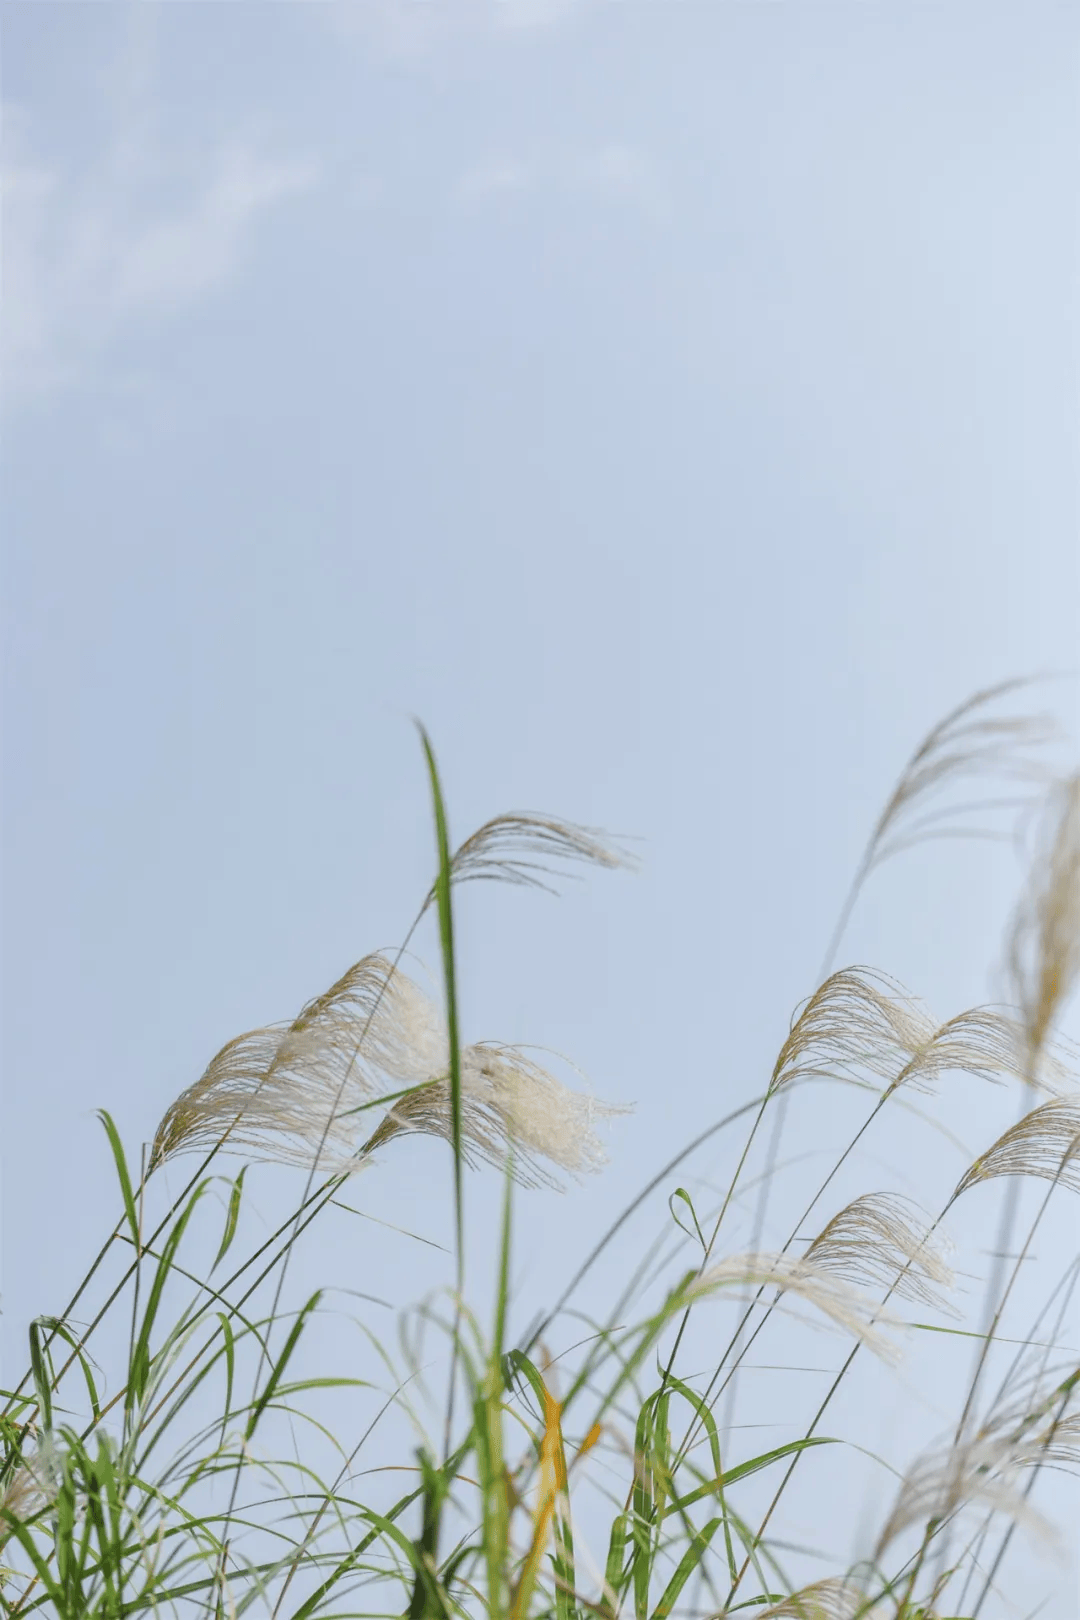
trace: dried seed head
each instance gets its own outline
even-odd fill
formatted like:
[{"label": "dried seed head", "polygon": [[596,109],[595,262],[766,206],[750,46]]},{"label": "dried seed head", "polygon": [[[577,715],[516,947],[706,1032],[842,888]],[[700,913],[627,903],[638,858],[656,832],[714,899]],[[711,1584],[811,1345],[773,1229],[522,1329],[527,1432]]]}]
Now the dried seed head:
[{"label": "dried seed head", "polygon": [[[962,1072],[994,1082],[1016,1077],[1027,1078],[1032,1072],[1024,1024],[992,1008],[973,1008],[938,1026],[923,1004],[886,976],[863,968],[848,968],[831,975],[800,1009],[777,1059],[769,1087],[773,1091],[798,1079],[832,1077],[869,1085],[884,1080],[887,1095],[901,1086],[929,1092],[947,1072]],[[1057,1092],[1075,1080],[1065,1047],[1058,1045],[1044,1052],[1035,1079],[1046,1091]]]},{"label": "dried seed head", "polygon": [[1033,1376],[1022,1381],[1009,1402],[999,1402],[979,1430],[975,1439],[1005,1448],[1013,1466],[1020,1468],[1039,1466],[1048,1463],[1067,1468],[1080,1465],[1080,1415],[1073,1411],[1080,1382],[1080,1369],[1073,1367],[1065,1377],[1051,1381],[1041,1367]]},{"label": "dried seed head", "polygon": [[933,838],[963,836],[1000,836],[987,821],[998,809],[1021,809],[1031,797],[1011,797],[1004,800],[995,795],[962,804],[940,803],[942,796],[962,782],[980,779],[1021,784],[1046,782],[1047,768],[1038,756],[1059,734],[1052,715],[1011,715],[1001,706],[1027,683],[1013,680],[978,692],[946,716],[927,735],[908,762],[875,827],[864,859],[864,870],[869,870],[894,854]]},{"label": "dried seed head", "polygon": [[883,1620],[886,1612],[882,1605],[871,1603],[862,1588],[848,1578],[833,1577],[816,1582],[801,1589],[779,1604],[755,1611],[760,1620]]},{"label": "dried seed head", "polygon": [[1045,1463],[1071,1470],[1080,1469],[1080,1414],[1073,1414],[1060,1420],[1047,1422],[1032,1439],[1030,1446],[1025,1452],[1022,1461],[1030,1465]]},{"label": "dried seed head", "polygon": [[[52,1435],[47,1432],[41,1432],[33,1448],[25,1452],[9,1474],[0,1494],[0,1510],[19,1520],[28,1520],[54,1500],[60,1483],[61,1469]],[[0,1539],[6,1539],[4,1532],[0,1527]]]},{"label": "dried seed head", "polygon": [[1005,1133],[971,1165],[959,1182],[953,1195],[954,1199],[976,1183],[1007,1175],[1029,1175],[1059,1183],[1080,1192],[1080,1092],[1070,1096],[1053,1099],[1032,1110]]},{"label": "dried seed head", "polygon": [[780,1297],[790,1294],[811,1305],[838,1328],[853,1335],[884,1360],[896,1360],[897,1347],[880,1329],[885,1326],[899,1325],[851,1284],[808,1257],[800,1259],[777,1253],[748,1253],[730,1257],[710,1267],[689,1282],[674,1303],[679,1307],[693,1300],[731,1286],[776,1287]]},{"label": "dried seed head", "polygon": [[961,1072],[994,1082],[1017,1078],[1031,1080],[1043,1090],[1057,1094],[1075,1083],[1075,1059],[1061,1043],[1044,1049],[1038,1066],[1031,1065],[1028,1037],[1023,1022],[994,1008],[977,1008],[961,1013],[938,1028],[928,1042],[914,1054],[906,1067],[898,1074],[889,1089],[904,1085],[930,1092],[945,1072]]},{"label": "dried seed head", "polygon": [[[329,1172],[355,1169],[373,1149],[408,1129],[451,1138],[448,1037],[442,1016],[428,997],[384,957],[375,954],[355,966],[324,995],[309,1003],[292,1024],[254,1031],[230,1043],[214,1059],[201,1079],[178,1098],[163,1118],[152,1147],[151,1168],[183,1150],[246,1149],[267,1160],[315,1166]],[[600,1118],[624,1111],[573,1092],[512,1047],[475,1045],[462,1051],[463,1138],[467,1159],[502,1164],[512,1146],[514,1174],[525,1184],[558,1184],[553,1166],[576,1175],[599,1167],[605,1159],[593,1125]],[[380,1099],[396,1099],[381,1126],[358,1152],[372,1107]]]},{"label": "dried seed head", "polygon": [[904,1477],[892,1509],[878,1539],[875,1556],[879,1560],[888,1546],[904,1531],[916,1525],[935,1525],[969,1506],[1004,1515],[1036,1532],[1049,1535],[1050,1527],[1025,1498],[1019,1477],[1026,1460],[1013,1442],[1004,1437],[983,1435],[967,1442],[921,1456]]},{"label": "dried seed head", "polygon": [[859,1197],[834,1216],[810,1246],[805,1258],[824,1270],[853,1283],[887,1289],[898,1296],[946,1310],[941,1290],[954,1286],[953,1274],[908,1201],[895,1194],[870,1194]]},{"label": "dried seed head", "polygon": [[865,1083],[867,1075],[890,1083],[931,1041],[936,1026],[923,1007],[887,977],[864,968],[849,968],[831,975],[801,1008],[776,1061],[770,1083],[771,1092],[798,1079],[842,1077]]},{"label": "dried seed head", "polygon": [[[596,1121],[628,1111],[572,1091],[514,1047],[482,1043],[461,1051],[461,1125],[463,1154],[470,1164],[483,1161],[501,1168],[509,1164],[512,1175],[521,1185],[560,1185],[556,1168],[577,1176],[599,1169],[607,1161],[594,1127]],[[369,1153],[403,1132],[422,1132],[453,1141],[450,1081],[444,1076],[427,1082],[397,1101],[363,1150]]]},{"label": "dried seed head", "polygon": [[1068,1466],[1079,1456],[1077,1420],[1066,1411],[1076,1391],[1080,1374],[1075,1369],[1063,1380],[1048,1388],[1044,1374],[1028,1381],[1009,1404],[999,1404],[969,1441],[924,1454],[905,1475],[891,1513],[879,1537],[877,1555],[910,1525],[941,1522],[968,1505],[1003,1514],[1043,1535],[1051,1535],[1049,1524],[1030,1506],[1022,1482],[1026,1470],[1052,1460]]},{"label": "dried seed head", "polygon": [[[458,882],[490,880],[554,891],[549,881],[561,863],[586,863],[610,869],[635,865],[630,854],[598,830],[533,812],[508,812],[484,824],[460,846],[451,859],[451,877]],[[425,908],[433,903],[435,892],[434,885],[425,902]]]},{"label": "dried seed head", "polygon": [[1058,1015],[1080,976],[1080,773],[1060,783],[1050,801],[1041,846],[1013,921],[1009,944],[1009,971],[1017,1002],[1021,1010],[1027,1039],[1030,1066],[1033,1072]]},{"label": "dried seed head", "polygon": [[[17,1467],[10,1477],[0,1496],[0,1511],[19,1520],[29,1519],[46,1504],[48,1499],[40,1481],[33,1468],[24,1464]],[[4,1532],[0,1527],[0,1538],[6,1539]]]},{"label": "dried seed head", "polygon": [[379,954],[358,962],[326,993],[307,1004],[293,1023],[257,1029],[228,1043],[212,1061],[202,1077],[173,1103],[159,1126],[151,1152],[151,1169],[178,1152],[214,1147],[244,1148],[277,1161],[337,1167],[352,1154],[357,1126],[350,1113],[387,1088],[386,1078],[408,1085],[419,1078],[431,1037],[424,998]]}]

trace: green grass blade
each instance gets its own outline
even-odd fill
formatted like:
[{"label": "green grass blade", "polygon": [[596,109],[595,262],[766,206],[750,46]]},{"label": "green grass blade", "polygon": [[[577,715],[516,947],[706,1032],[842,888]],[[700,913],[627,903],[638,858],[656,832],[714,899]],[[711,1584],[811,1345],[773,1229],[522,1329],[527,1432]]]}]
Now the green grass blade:
[{"label": "green grass blade", "polygon": [[29,1340],[32,1375],[42,1422],[46,1430],[52,1427],[52,1377],[48,1354],[42,1343],[41,1334],[41,1320],[32,1321],[29,1328]]},{"label": "green grass blade", "polygon": [[132,1183],[123,1147],[115,1124],[110,1114],[105,1110],[98,1110],[98,1116],[106,1132],[120,1185],[125,1214],[128,1222],[133,1242],[138,1250],[140,1237],[140,1229]]},{"label": "green grass blade", "polygon": [[220,1245],[211,1269],[211,1273],[226,1255],[235,1237],[243,1192],[244,1181],[248,1166],[244,1165],[232,1185],[226,1220]]},{"label": "green grass blade", "polygon": [[630,1522],[627,1513],[618,1514],[612,1524],[605,1568],[604,1587],[600,1606],[603,1612],[613,1620],[621,1600]]},{"label": "green grass blade", "polygon": [[435,885],[441,950],[443,964],[449,1049],[449,1068],[454,1166],[455,1232],[456,1237],[458,1290],[460,1295],[464,1277],[463,1168],[461,1124],[461,1075],[452,900],[452,871],[446,815],[440,779],[432,745],[424,727],[418,723],[428,771],[437,842],[438,874]]},{"label": "green grass blade", "polygon": [[701,1562],[715,1532],[723,1520],[719,1516],[708,1522],[693,1538],[651,1615],[651,1620],[666,1620],[687,1581]]},{"label": "green grass blade", "polygon": [[682,1510],[710,1495],[714,1495],[741,1479],[747,1478],[776,1461],[815,1446],[841,1443],[833,1437],[818,1437],[814,1436],[789,1442],[735,1466],[683,1496],[677,1497],[671,1505]]},{"label": "green grass blade", "polygon": [[125,1409],[129,1414],[143,1397],[150,1374],[151,1364],[150,1341],[166,1283],[172,1270],[174,1260],[194,1211],[210,1183],[203,1181],[195,1189],[176,1221],[163,1246],[130,1358]]},{"label": "green grass blade", "polygon": [[272,1369],[263,1391],[254,1402],[245,1430],[245,1442],[252,1438],[260,1418],[273,1397],[312,1311],[316,1309],[321,1298],[321,1289],[313,1294],[299,1313],[291,1328],[284,1347]]}]

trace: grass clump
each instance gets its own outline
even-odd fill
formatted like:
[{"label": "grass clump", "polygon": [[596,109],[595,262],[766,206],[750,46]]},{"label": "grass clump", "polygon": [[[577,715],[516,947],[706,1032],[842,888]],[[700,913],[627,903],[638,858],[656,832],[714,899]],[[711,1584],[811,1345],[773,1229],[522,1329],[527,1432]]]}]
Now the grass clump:
[{"label": "grass clump", "polygon": [[[121,1215],[68,1307],[31,1324],[25,1378],[3,1394],[0,1520],[2,1613],[72,1620],[142,1615],[522,1620],[668,1620],[668,1616],[904,1620],[1003,1613],[1003,1581],[1020,1535],[1052,1537],[1034,1492],[1040,1474],[1080,1464],[1080,1361],[1059,1346],[1080,1266],[1053,1280],[1038,1319],[1015,1333],[1009,1311],[1052,1197],[1080,1189],[1080,1088],[1057,1024],[1080,971],[1080,777],[1053,783],[1039,764],[1046,723],[1011,712],[1016,688],[1000,686],[961,705],[917,749],[872,834],[841,920],[880,861],[930,836],[994,832],[994,813],[1044,802],[1044,832],[1007,941],[1013,1007],[968,1009],[941,1023],[891,978],[859,966],[833,969],[843,926],[757,1097],[709,1126],[656,1176],[579,1264],[556,1308],[516,1335],[510,1284],[516,1186],[554,1187],[603,1165],[599,1123],[620,1111],[568,1086],[517,1047],[460,1040],[454,910],[456,886],[478,878],[548,888],[566,866],[625,867],[626,852],[594,831],[535,814],[497,816],[453,852],[434,753],[423,734],[436,833],[437,876],[398,952],[368,954],[291,1021],[241,1034],[170,1107],[136,1172],[111,1117],[101,1116],[118,1183]],[[286,1280],[296,1246],[370,1160],[415,1131],[445,1139],[453,1161],[447,1288],[404,1321],[399,1350],[359,1315],[381,1383],[311,1370],[312,1332],[328,1308],[321,1292],[291,1303]],[[913,1455],[855,1556],[818,1570],[791,1538],[789,1504],[814,1471],[863,1452],[823,1428],[870,1352],[889,1366],[912,1339],[974,1355],[941,1445]],[[933,1109],[950,1075],[1015,1089],[1017,1121],[985,1144],[935,1211],[924,1212],[897,1186],[842,1193],[879,1118]],[[840,1085],[862,1110],[782,1244],[766,1246],[767,1204],[782,1189],[787,1112],[804,1088]],[[990,1182],[1007,1189],[978,1331],[960,1327],[947,1237],[954,1212]],[[466,1291],[465,1171],[485,1165],[504,1178],[493,1300],[480,1313]],[[754,1345],[773,1356],[765,1369],[825,1375],[824,1388],[783,1419],[781,1442],[758,1449],[743,1419]],[[668,1196],[670,1215],[603,1317],[581,1312],[580,1291],[654,1192]],[[301,1171],[292,1208],[256,1243],[244,1219],[248,1166],[266,1160]],[[401,969],[415,926],[434,912],[444,970],[441,1008]],[[676,1179],[695,1152],[730,1143],[733,1166],[708,1207]],[[803,1369],[807,1318],[828,1330],[829,1366]],[[163,1196],[161,1171],[182,1162],[193,1167],[178,1197]],[[368,1419],[343,1438],[360,1406]],[[1016,1188],[1039,1190],[1030,1209]]]}]

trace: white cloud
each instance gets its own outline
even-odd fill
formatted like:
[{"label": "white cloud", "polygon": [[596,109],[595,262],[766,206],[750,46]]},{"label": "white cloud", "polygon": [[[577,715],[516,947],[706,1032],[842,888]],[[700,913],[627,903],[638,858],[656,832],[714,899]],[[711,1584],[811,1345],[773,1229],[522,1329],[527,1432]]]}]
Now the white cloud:
[{"label": "white cloud", "polygon": [[569,165],[568,174],[571,184],[602,196],[631,203],[650,213],[659,213],[665,200],[655,164],[641,151],[621,143],[611,143],[592,151],[583,153]]},{"label": "white cloud", "polygon": [[559,22],[581,7],[585,0],[492,0],[491,9],[495,26],[515,30],[544,28]]},{"label": "white cloud", "polygon": [[548,154],[546,158],[526,162],[509,156],[491,157],[469,166],[450,184],[449,197],[454,204],[477,206],[529,190],[564,196],[588,195],[611,204],[630,207],[656,220],[667,212],[668,200],[658,168],[650,157],[638,149],[619,142],[612,142],[576,153]]},{"label": "white cloud", "polygon": [[495,34],[518,35],[551,27],[597,0],[341,0],[336,4],[316,7],[319,18],[339,33],[356,36],[391,56],[404,57],[423,55],[442,44],[464,38],[482,38]]},{"label": "white cloud", "polygon": [[225,143],[179,171],[144,149],[134,163],[119,142],[79,176],[19,155],[17,139],[9,140],[4,177],[3,329],[3,385],[9,401],[41,393],[76,379],[117,335],[134,325],[168,318],[226,283],[240,265],[259,221],[285,200],[311,188],[318,176],[309,163],[268,159],[244,142]]},{"label": "white cloud", "polygon": [[524,164],[508,158],[494,158],[471,166],[452,184],[451,193],[454,200],[463,203],[483,202],[496,197],[522,192],[529,187],[531,180],[530,173]]}]

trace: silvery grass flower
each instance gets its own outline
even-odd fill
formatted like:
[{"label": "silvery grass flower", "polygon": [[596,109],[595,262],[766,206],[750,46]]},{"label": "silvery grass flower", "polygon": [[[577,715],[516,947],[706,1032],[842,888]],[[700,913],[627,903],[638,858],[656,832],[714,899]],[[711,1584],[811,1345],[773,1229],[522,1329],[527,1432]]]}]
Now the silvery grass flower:
[{"label": "silvery grass flower", "polygon": [[799,1590],[778,1604],[754,1611],[759,1620],[857,1620],[885,1620],[886,1611],[883,1605],[870,1603],[862,1588],[848,1578],[830,1577],[813,1583]]},{"label": "silvery grass flower", "polygon": [[1025,890],[1014,915],[1009,942],[1009,972],[1026,1031],[1032,1076],[1058,1015],[1080,977],[1080,773],[1058,783],[1048,803],[1041,841]]},{"label": "silvery grass flower", "polygon": [[985,1436],[921,1456],[905,1474],[892,1508],[878,1538],[874,1559],[880,1560],[890,1544],[908,1528],[944,1521],[968,1507],[1002,1515],[1047,1539],[1053,1535],[1048,1521],[1030,1504],[1022,1485],[1022,1473],[1031,1461],[1022,1448],[1004,1438]]},{"label": "silvery grass flower", "polygon": [[902,1087],[929,1093],[947,1072],[963,1072],[995,1083],[1010,1078],[1030,1079],[1047,1092],[1058,1093],[1075,1080],[1063,1046],[1047,1042],[1037,1066],[1031,1062],[1031,1042],[1025,1020],[991,1007],[973,1008],[939,1025],[922,1003],[886,975],[861,967],[849,967],[832,974],[797,1011],[770,1078],[770,1092],[806,1079],[835,1078],[876,1087],[883,1082],[886,1095]]},{"label": "silvery grass flower", "polygon": [[[463,1156],[470,1165],[482,1160],[499,1168],[506,1166],[521,1185],[559,1185],[558,1177],[546,1166],[554,1165],[576,1177],[601,1168],[607,1160],[594,1128],[595,1122],[627,1110],[571,1090],[514,1047],[479,1042],[461,1052],[461,1135]],[[426,1081],[397,1101],[362,1151],[369,1153],[402,1133],[421,1132],[453,1141],[450,1083],[445,1075]]]},{"label": "silvery grass flower", "polygon": [[799,1259],[781,1253],[763,1252],[735,1255],[713,1264],[690,1280],[674,1303],[680,1309],[688,1303],[732,1286],[775,1287],[784,1306],[787,1294],[811,1305],[838,1329],[850,1334],[885,1361],[896,1360],[898,1352],[894,1343],[881,1331],[883,1326],[896,1327],[901,1325],[844,1278],[808,1257]]},{"label": "silvery grass flower", "polygon": [[1080,1091],[1071,1096],[1055,1098],[1033,1109],[1005,1133],[968,1168],[952,1195],[954,1200],[973,1185],[1002,1176],[1032,1176],[1060,1184],[1074,1191],[1080,1191],[1080,1095]]},{"label": "silvery grass flower", "polygon": [[[55,1499],[62,1474],[62,1467],[52,1432],[42,1431],[32,1449],[25,1451],[13,1468],[0,1492],[0,1511],[20,1521],[28,1520]],[[4,1536],[4,1528],[0,1526],[0,1536]]]},{"label": "silvery grass flower", "polygon": [[[201,1149],[249,1150],[258,1158],[334,1172],[355,1171],[375,1149],[407,1131],[452,1138],[448,1036],[442,1014],[421,989],[379,953],[357,964],[323,995],[307,1005],[293,1024],[265,1027],[236,1038],[217,1054],[201,1078],[172,1104],[158,1128],[151,1154],[151,1169],[180,1152]],[[572,1091],[514,1047],[480,1043],[461,1050],[462,1142],[466,1161],[508,1165],[519,1183],[558,1185],[558,1169],[576,1176],[598,1168],[606,1161],[594,1124],[624,1110]],[[373,1135],[365,1129],[372,1108],[389,1103],[389,1111]]]},{"label": "silvery grass flower", "polygon": [[920,1222],[910,1202],[897,1194],[876,1193],[859,1196],[834,1216],[809,1246],[805,1258],[826,1270],[853,1283],[887,1289],[899,1297],[947,1311],[952,1309],[942,1297],[942,1290],[954,1287],[954,1275],[924,1224]]},{"label": "silvery grass flower", "polygon": [[1032,1467],[1050,1463],[1070,1470],[1080,1465],[1080,1412],[1074,1410],[1080,1388],[1080,1370],[1072,1365],[1062,1379],[1041,1369],[1018,1381],[1009,1402],[1000,1399],[975,1437],[981,1441],[1001,1443],[1008,1447],[1011,1458],[1017,1466]]},{"label": "silvery grass flower", "polygon": [[[479,881],[494,881],[556,893],[553,880],[562,866],[580,864],[595,865],[605,869],[634,868],[636,859],[619,841],[600,831],[545,814],[526,811],[504,812],[485,823],[459,846],[451,858],[451,879],[456,884]],[[434,884],[425,901],[424,910],[434,903],[436,890]]]},{"label": "silvery grass flower", "polygon": [[1031,682],[1012,679],[973,694],[933,727],[908,761],[873,830],[861,864],[865,873],[898,853],[939,837],[995,836],[993,827],[986,824],[987,814],[1001,808],[1022,809],[1031,804],[1031,794],[1003,800],[996,796],[956,803],[941,797],[964,782],[986,780],[1037,786],[1045,782],[1051,772],[1042,756],[1059,737],[1059,726],[1049,713],[1011,713],[1005,705]]},{"label": "silvery grass flower", "polygon": [[912,1525],[947,1519],[968,1505],[1001,1514],[1049,1539],[1053,1534],[1051,1526],[1028,1502],[1029,1471],[1048,1465],[1072,1469],[1080,1460],[1080,1420],[1072,1410],[1079,1374],[1074,1369],[1062,1380],[1049,1386],[1044,1373],[1025,1381],[1009,1403],[999,1402],[970,1440],[922,1454],[905,1474],[891,1512],[878,1538],[878,1557],[895,1538]]}]

